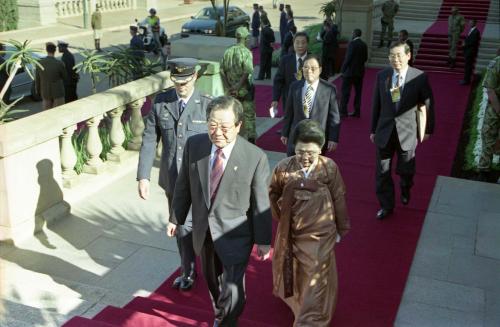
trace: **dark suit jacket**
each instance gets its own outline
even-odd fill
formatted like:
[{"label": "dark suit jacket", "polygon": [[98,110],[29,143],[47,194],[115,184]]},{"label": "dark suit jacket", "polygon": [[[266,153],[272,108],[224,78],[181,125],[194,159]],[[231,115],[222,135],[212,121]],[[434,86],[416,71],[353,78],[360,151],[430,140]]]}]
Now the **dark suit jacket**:
[{"label": "dark suit jacket", "polygon": [[[339,113],[335,87],[324,80],[320,79],[314,100],[310,118],[319,122],[325,132],[325,137],[327,141],[331,141],[338,142],[340,131],[340,117]],[[285,115],[283,121],[282,136],[287,137],[289,144],[293,144],[293,136],[295,128],[298,123],[306,118],[303,111],[303,98],[302,93],[305,82],[305,80],[293,82],[290,88],[289,97],[286,104]]]},{"label": "dark suit jacket", "polygon": [[275,41],[275,39],[274,32],[270,26],[266,26],[262,28],[260,42],[260,49],[261,53],[272,53],[274,49],[273,49],[272,45]]},{"label": "dark suit jacket", "polygon": [[479,31],[476,27],[471,33],[467,35],[464,41],[464,45],[463,49],[464,53],[464,57],[473,58],[476,56],[479,48],[479,44],[481,39],[481,36]]},{"label": "dark suit jacket", "polygon": [[40,60],[39,62],[44,69],[43,70],[37,67],[36,72],[36,88],[41,97],[45,99],[54,99],[64,97],[64,82],[67,78],[66,71],[64,64],[60,61],[53,57],[48,56]]},{"label": "dark suit jacket", "polygon": [[258,37],[259,35],[259,29],[261,24],[260,19],[260,15],[258,11],[254,11],[252,18],[251,24],[252,34],[253,37]]},{"label": "dark suit jacket", "polygon": [[68,50],[67,50],[63,52],[61,59],[61,60],[64,64],[66,69],[66,73],[67,79],[65,82],[65,85],[76,85],[78,81],[78,74],[74,70],[75,63],[75,59],[72,53]]},{"label": "dark suit jacket", "polygon": [[224,265],[231,265],[247,262],[254,243],[267,246],[271,243],[272,231],[271,215],[268,194],[268,179],[270,171],[267,158],[264,152],[257,147],[238,136],[222,177],[213,204],[210,200],[209,183],[210,173],[209,164],[212,144],[207,134],[199,134],[188,139],[185,149],[181,167],[177,181],[173,201],[173,214],[169,220],[176,224],[183,224],[192,204],[193,228],[193,245],[196,253],[200,254],[203,246],[207,231],[210,231],[216,252]]},{"label": "dark suit jacket", "polygon": [[281,57],[282,57],[293,52],[293,51],[290,50],[293,49],[293,34],[289,31],[285,34],[284,39],[282,42]]},{"label": "dark suit jacket", "polygon": [[200,94],[196,89],[186,105],[184,111],[180,117],[178,113],[178,98],[174,88],[172,88],[156,96],[153,107],[147,117],[145,130],[144,130],[138,165],[137,179],[150,179],[150,174],[156,153],[157,142],[160,137],[163,146],[160,166],[159,185],[165,190],[167,194],[173,194],[176,180],[181,164],[182,155],[187,138],[193,135],[207,132],[206,111],[207,106],[212,98]]},{"label": "dark suit jacket", "polygon": [[415,149],[417,144],[417,127],[416,116],[417,105],[421,104],[425,104],[427,108],[427,119],[426,134],[432,134],[434,130],[434,101],[431,87],[429,83],[427,75],[422,71],[409,66],[406,76],[400,101],[398,105],[393,103],[391,99],[390,90],[392,83],[393,68],[387,68],[377,74],[372,105],[372,114],[371,133],[375,133],[375,144],[381,148],[385,148],[395,127],[401,146],[404,151]]},{"label": "dark suit jacket", "polygon": [[349,43],[347,51],[341,70],[342,75],[346,77],[360,77],[364,76],[365,68],[365,64],[368,58],[367,46],[366,43],[359,38],[357,38]]},{"label": "dark suit jacket", "polygon": [[335,58],[336,50],[339,46],[338,41],[338,29],[337,25],[334,24],[331,29],[330,31],[323,30],[320,35],[323,41],[322,48],[322,57],[333,58]]},{"label": "dark suit jacket", "polygon": [[273,82],[273,101],[279,101],[280,98],[283,97],[283,103],[286,103],[286,99],[289,91],[289,88],[292,82],[296,81],[297,65],[296,57],[295,53],[291,53],[281,57],[278,69],[275,75]]},{"label": "dark suit jacket", "polygon": [[288,31],[287,20],[286,16],[287,16],[285,11],[283,10],[280,15],[280,19],[279,28],[280,34],[282,38],[280,41],[283,43],[283,38]]}]

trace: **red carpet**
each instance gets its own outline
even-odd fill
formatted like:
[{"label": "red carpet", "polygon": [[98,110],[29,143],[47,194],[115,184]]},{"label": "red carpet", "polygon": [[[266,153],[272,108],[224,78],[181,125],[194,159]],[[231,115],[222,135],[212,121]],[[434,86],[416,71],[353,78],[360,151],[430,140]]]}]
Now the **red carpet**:
[{"label": "red carpet", "polygon": [[[478,20],[477,27],[482,35],[484,28],[484,23],[487,19],[490,2],[489,0],[444,0],[440,9],[437,21],[423,34],[419,48],[415,58],[414,66],[427,72],[445,72],[463,75],[464,71],[464,64],[463,49],[461,41],[457,49],[456,67],[452,69],[447,67],[448,51],[448,18],[451,13],[451,6],[457,6],[460,12],[467,21],[467,25],[469,19],[474,18]],[[469,30],[468,24],[460,38],[462,42]]]},{"label": "red carpet", "polygon": [[[458,85],[458,75],[429,73],[436,100],[436,132],[431,139],[417,149],[417,172],[410,205],[404,207],[398,204],[393,216],[383,221],[377,221],[374,216],[378,206],[374,191],[374,169],[375,149],[369,138],[371,97],[376,70],[368,68],[364,82],[364,93],[362,101],[362,117],[358,119],[347,118],[343,121],[339,148],[332,156],[339,165],[347,187],[347,201],[352,223],[352,231],[336,248],[339,277],[339,300],[332,325],[338,327],[383,327],[392,326],[394,321],[437,175],[449,175],[454,158],[470,87]],[[125,327],[150,326],[196,326],[211,327],[213,316],[207,288],[201,277],[191,292],[181,293],[170,288],[175,273],[148,298],[137,297],[122,309],[109,306],[92,319],[76,317],[64,324],[69,327],[91,326],[120,326]],[[248,295],[246,307],[240,325],[244,327],[263,326],[292,326],[293,316],[284,303],[271,294],[272,284],[271,263],[257,261],[254,256],[250,263],[246,277],[246,283]],[[281,124],[277,125],[258,139],[258,145],[267,150],[285,152],[276,130]],[[260,86],[257,99],[257,111],[264,112],[269,107],[271,86]],[[339,95],[342,90],[337,86]]]}]

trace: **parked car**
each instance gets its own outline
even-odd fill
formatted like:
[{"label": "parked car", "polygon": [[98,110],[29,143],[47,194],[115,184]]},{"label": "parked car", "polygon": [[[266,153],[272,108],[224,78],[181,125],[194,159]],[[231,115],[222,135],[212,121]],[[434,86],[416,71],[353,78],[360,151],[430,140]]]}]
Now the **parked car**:
[{"label": "parked car", "polygon": [[[25,68],[21,67],[17,72],[11,83],[11,88],[10,101],[17,99],[24,96],[29,96],[35,101],[41,101],[40,95],[36,92],[35,81],[31,79],[29,75],[26,71],[28,68],[33,74],[35,77],[35,67],[30,66]],[[6,44],[5,49],[7,51],[15,51],[14,47],[7,45]],[[44,57],[42,54],[34,53],[34,57],[35,56],[40,59]],[[10,53],[6,51],[5,59],[8,59],[10,57]]]},{"label": "parked car", "polygon": [[[181,32],[184,34],[192,34],[215,35],[217,13],[220,17],[221,21],[224,21],[224,6],[217,6],[217,12],[215,11],[213,7],[206,7],[200,10],[196,15],[191,17],[192,19],[184,24],[183,24]],[[241,26],[245,26],[248,28],[250,21],[250,16],[237,6],[228,6],[228,16],[226,30],[226,36],[234,37],[236,29]]]}]

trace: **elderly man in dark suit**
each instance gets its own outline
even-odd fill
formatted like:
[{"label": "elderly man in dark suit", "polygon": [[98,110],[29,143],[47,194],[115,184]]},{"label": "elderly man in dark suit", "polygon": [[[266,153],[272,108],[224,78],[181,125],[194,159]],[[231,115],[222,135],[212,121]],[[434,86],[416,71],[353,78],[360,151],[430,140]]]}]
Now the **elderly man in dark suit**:
[{"label": "elderly man in dark suit", "polygon": [[340,113],[341,117],[345,117],[348,113],[348,107],[351,89],[353,85],[355,90],[354,111],[355,112],[349,113],[349,116],[356,117],[360,117],[362,90],[363,80],[365,69],[365,64],[368,58],[367,44],[361,40],[361,35],[362,33],[360,29],[354,29],[352,35],[352,39],[348,46],[347,53],[341,68],[342,78],[343,78],[342,91],[342,99],[340,109]]},{"label": "elderly man in dark suit", "polygon": [[213,100],[208,107],[208,134],[195,135],[187,141],[183,156],[181,169],[176,184],[173,202],[173,212],[167,230],[168,235],[174,235],[179,225],[183,225],[191,205],[193,214],[193,235],[194,249],[201,257],[203,271],[213,303],[215,314],[214,326],[237,326],[238,318],[243,310],[245,302],[244,275],[253,245],[257,243],[257,255],[265,261],[269,255],[272,231],[270,207],[267,191],[269,172],[268,160],[264,152],[238,135],[242,123],[243,109],[240,101],[228,96],[223,96]]},{"label": "elderly man in dark suit", "polygon": [[322,150],[323,153],[335,150],[339,139],[340,129],[340,118],[336,96],[336,91],[334,86],[325,81],[320,78],[322,68],[321,59],[314,55],[310,55],[305,58],[303,68],[304,79],[296,82],[292,83],[286,105],[281,138],[282,143],[287,145],[287,155],[291,157],[295,153],[293,136],[296,127],[299,122],[305,119],[312,119],[319,122],[325,133],[326,144]]},{"label": "elderly man in dark suit", "polygon": [[65,95],[64,82],[67,78],[65,66],[63,63],[55,58],[56,46],[53,42],[48,42],[46,45],[47,57],[43,58],[39,62],[43,69],[39,67],[36,68],[36,75],[35,82],[37,93],[41,95],[43,108],[45,110],[61,105],[65,103],[64,97]]},{"label": "elderly man in dark suit", "polygon": [[[153,107],[146,120],[146,127],[144,133],[140,152],[137,176],[139,194],[142,199],[148,199],[150,190],[150,173],[155,157],[158,139],[162,142],[162,152],[160,166],[159,184],[165,191],[171,211],[175,183],[180,169],[183,150],[188,137],[197,134],[207,132],[206,121],[206,109],[211,97],[202,94],[194,88],[197,77],[197,60],[189,58],[179,58],[168,62],[171,70],[171,78],[175,86],[156,96]],[[171,287],[185,291],[190,290],[196,277],[195,262],[195,256],[192,243],[192,218],[190,214],[185,223],[177,234],[177,243],[181,260],[181,275],[176,279]]]},{"label": "elderly man in dark suit", "polygon": [[[405,206],[410,200],[410,190],[413,184],[413,179],[415,172],[415,152],[418,132],[425,133],[424,140],[432,134],[434,129],[434,103],[432,91],[427,75],[423,72],[408,65],[410,58],[410,49],[407,43],[401,42],[395,42],[390,46],[389,59],[391,67],[383,70],[377,74],[372,105],[372,118],[370,139],[376,146],[376,193],[381,207],[376,214],[376,219],[382,219],[392,214],[395,204],[394,184],[391,171],[393,156],[397,153],[397,165],[396,172],[400,177],[401,201]],[[424,131],[418,131],[417,112],[423,105],[427,113],[427,123]]]},{"label": "elderly man in dark suit", "polygon": [[465,85],[470,84],[474,65],[478,52],[481,36],[479,31],[476,26],[476,20],[472,19],[469,23],[470,28],[468,33],[464,41],[463,49],[465,62],[464,79],[460,81],[460,85]]},{"label": "elderly man in dark suit", "polygon": [[275,112],[277,111],[278,102],[282,97],[283,110],[285,110],[286,103],[289,90],[291,83],[297,80],[302,80],[303,76],[302,67],[307,54],[309,39],[308,35],[304,32],[297,32],[293,39],[293,45],[295,53],[291,53],[282,57],[280,61],[280,64],[273,80],[273,90],[271,106],[273,107]]}]

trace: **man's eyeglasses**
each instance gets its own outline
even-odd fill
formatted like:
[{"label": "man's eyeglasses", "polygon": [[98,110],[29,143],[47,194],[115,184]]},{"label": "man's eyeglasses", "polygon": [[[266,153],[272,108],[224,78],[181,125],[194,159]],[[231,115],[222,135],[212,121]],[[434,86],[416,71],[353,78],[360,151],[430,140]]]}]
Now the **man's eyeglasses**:
[{"label": "man's eyeglasses", "polygon": [[304,66],[301,68],[305,71],[309,70],[313,72],[317,71],[321,68],[319,67],[314,67]]},{"label": "man's eyeglasses", "polygon": [[388,55],[389,59],[393,60],[397,58],[397,59],[401,59],[405,57],[405,54],[398,53],[396,54],[390,54]]},{"label": "man's eyeglasses", "polygon": [[215,121],[209,121],[208,124],[208,128],[210,132],[214,132],[218,129],[220,128],[223,134],[224,133],[225,134],[231,131],[235,126],[235,124],[226,122],[219,123]]}]

